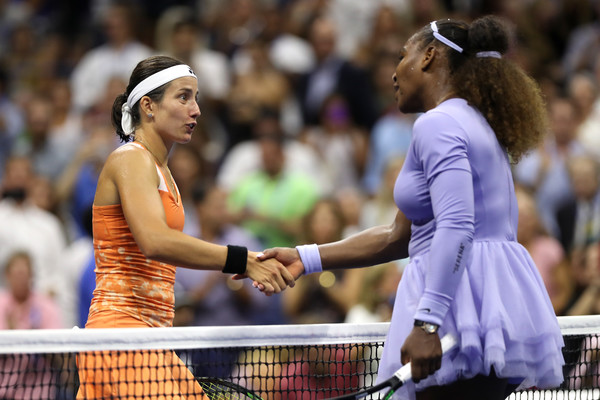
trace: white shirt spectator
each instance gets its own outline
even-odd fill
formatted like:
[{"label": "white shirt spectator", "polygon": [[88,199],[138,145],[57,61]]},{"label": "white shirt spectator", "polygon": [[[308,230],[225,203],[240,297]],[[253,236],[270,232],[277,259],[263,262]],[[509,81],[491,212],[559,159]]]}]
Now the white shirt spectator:
[{"label": "white shirt spectator", "polygon": [[115,76],[120,78],[127,82],[131,73],[139,61],[153,55],[150,48],[138,42],[131,42],[119,49],[108,45],[103,45],[96,48],[87,53],[79,63],[73,72],[71,80],[72,84],[73,103],[77,110],[82,111],[93,105],[101,98],[110,79]]},{"label": "white shirt spectator", "polygon": [[18,204],[11,199],[5,199],[0,202],[0,245],[0,265],[4,264],[12,253],[19,250],[26,250],[31,256],[33,261],[34,281],[34,287],[46,294],[57,295],[60,287],[60,283],[63,278],[63,270],[60,258],[66,245],[66,240],[59,218],[50,213],[26,202]]},{"label": "white shirt spectator", "polygon": [[92,240],[89,236],[83,236],[67,246],[61,255],[61,262],[64,273],[63,278],[57,284],[60,292],[56,298],[62,312],[65,326],[69,328],[79,325],[78,315],[79,299],[79,287],[81,278],[84,270],[90,261],[94,251]]},{"label": "white shirt spectator", "polygon": [[192,64],[191,66],[198,78],[198,85],[200,96],[206,96],[213,99],[224,99],[229,92],[231,83],[230,69],[228,61],[224,54],[208,49],[202,49],[195,52],[192,58]]}]

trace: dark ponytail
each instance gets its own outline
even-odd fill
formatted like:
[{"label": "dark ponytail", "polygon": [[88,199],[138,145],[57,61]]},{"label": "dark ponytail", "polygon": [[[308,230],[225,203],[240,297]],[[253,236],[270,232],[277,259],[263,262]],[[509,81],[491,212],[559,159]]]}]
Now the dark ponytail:
[{"label": "dark ponytail", "polygon": [[[547,131],[547,110],[538,84],[517,65],[505,57],[510,45],[510,31],[506,22],[496,16],[486,16],[471,22],[468,33],[468,55],[465,62],[456,71],[452,78],[458,95],[466,100],[483,114],[494,131],[499,142],[506,150],[511,157],[512,162],[518,162],[524,154],[537,146]],[[489,57],[477,57],[477,52],[496,51],[504,56],[500,59]]]},{"label": "dark ponytail", "polygon": [[[134,135],[126,135],[121,126],[122,108],[132,90],[142,81],[148,77],[164,69],[177,65],[184,64],[180,61],[169,56],[152,56],[139,62],[132,73],[127,87],[125,93],[118,95],[115,99],[112,109],[111,121],[121,142],[128,142],[134,139]],[[145,95],[151,98],[153,101],[160,102],[169,83],[167,83],[152,91]],[[138,101],[132,108],[132,117],[134,126],[138,126],[141,120]]]},{"label": "dark ponytail", "polygon": [[[116,97],[112,107],[111,121],[116,130],[116,132],[122,142],[128,142],[133,139],[133,135],[126,135],[123,130],[121,126],[122,110],[122,105],[127,101],[128,93],[122,93]],[[132,112],[134,122],[136,125],[139,123],[140,117],[138,108],[136,107]]]},{"label": "dark ponytail", "polygon": [[474,56],[479,52],[486,51],[497,51],[502,55],[506,54],[509,48],[509,39],[508,28],[503,21],[496,17],[492,16],[485,16],[472,22],[468,31],[468,43],[467,47],[469,55]]}]

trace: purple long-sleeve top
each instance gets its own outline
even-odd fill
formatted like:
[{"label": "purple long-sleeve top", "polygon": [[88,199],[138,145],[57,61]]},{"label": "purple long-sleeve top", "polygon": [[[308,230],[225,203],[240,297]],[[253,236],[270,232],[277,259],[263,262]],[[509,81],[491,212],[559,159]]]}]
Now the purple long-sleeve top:
[{"label": "purple long-sleeve top", "polygon": [[427,252],[428,262],[425,279],[425,291],[421,298],[414,318],[441,325],[452,301],[461,276],[469,264],[472,242],[479,240],[502,241],[515,241],[518,215],[512,176],[507,154],[499,144],[493,131],[483,116],[463,99],[450,99],[419,117],[414,126],[413,137],[403,168],[397,180],[394,192],[396,204],[412,222],[409,253],[411,257]]}]

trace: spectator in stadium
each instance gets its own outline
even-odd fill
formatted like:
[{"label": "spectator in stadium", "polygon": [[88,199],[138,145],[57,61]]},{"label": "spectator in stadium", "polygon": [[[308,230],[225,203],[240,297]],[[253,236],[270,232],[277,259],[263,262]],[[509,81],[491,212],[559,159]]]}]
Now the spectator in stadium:
[{"label": "spectator in stadium", "polygon": [[0,218],[3,222],[0,226],[0,264],[4,263],[13,252],[20,250],[24,250],[28,252],[32,260],[34,275],[34,287],[43,293],[52,296],[60,295],[58,288],[63,277],[63,271],[60,257],[66,245],[66,238],[64,232],[64,226],[57,216],[34,205],[30,195],[31,186],[35,183],[36,176],[33,170],[31,159],[25,156],[11,156],[5,164],[5,174],[0,190],[2,197],[0,201]]},{"label": "spectator in stadium", "polygon": [[0,290],[0,329],[53,329],[64,328],[61,312],[56,302],[50,297],[35,289],[33,285],[34,272],[32,263],[32,259],[26,251],[18,251],[11,254],[4,266],[4,274],[6,282],[6,288]]},{"label": "spectator in stadium", "polygon": [[[9,77],[7,68],[0,65],[0,165],[4,166],[11,152],[15,140],[24,127],[24,118],[22,110],[18,107],[16,103],[11,97],[11,91],[9,87]],[[2,180],[4,171],[0,167],[0,180]]]},{"label": "spectator in stadium", "polygon": [[27,104],[25,110],[25,125],[23,130],[17,138],[12,149],[14,154],[27,155],[31,160],[36,174],[45,176],[53,181],[57,179],[68,163],[72,154],[77,149],[78,141],[73,141],[67,142],[52,135],[52,122],[54,110],[54,104],[51,98],[39,93],[35,97],[31,98]]},{"label": "spectator in stadium", "polygon": [[[55,329],[64,328],[61,311],[53,299],[36,290],[33,286],[33,274],[32,259],[26,251],[16,251],[9,258],[4,266],[3,272],[7,283],[5,288],[0,289],[0,329]],[[48,360],[35,354],[8,354],[0,358],[0,397],[8,399],[29,398],[36,399],[55,398],[55,387],[49,383],[55,378]]]},{"label": "spectator in stadium", "polygon": [[567,169],[567,163],[570,158],[583,155],[586,151],[577,138],[577,110],[573,102],[568,98],[560,97],[552,100],[548,107],[550,120],[549,134],[539,146],[524,157],[514,168],[514,177],[516,182],[534,192],[541,219],[546,230],[552,235],[558,237],[558,232],[555,216],[558,209],[573,198],[573,194]]},{"label": "spectator in stadium", "polygon": [[[315,274],[297,282],[295,290],[286,291],[282,296],[286,314],[292,323],[334,323],[343,322],[347,313],[357,302],[365,270],[358,270],[326,271],[320,274]],[[340,240],[344,231],[345,221],[339,202],[332,198],[322,198],[316,202],[311,211],[303,218],[303,238],[302,242],[322,244]]]},{"label": "spectator in stadium", "polygon": [[269,57],[267,43],[257,39],[246,44],[243,48],[246,55],[245,67],[238,67],[234,72],[233,84],[227,98],[227,127],[229,138],[228,149],[241,142],[252,138],[252,129],[254,121],[266,110],[274,114],[281,115],[287,100],[291,94],[288,81],[285,75],[274,67]]},{"label": "spectator in stadium", "polygon": [[304,119],[304,123],[308,126],[318,124],[321,111],[325,100],[333,93],[339,93],[347,102],[349,111],[357,125],[367,130],[371,128],[378,117],[374,99],[374,93],[367,73],[336,53],[336,41],[339,34],[333,21],[319,16],[311,25],[309,36],[316,60],[316,65],[308,72],[297,78],[296,89],[298,98]]},{"label": "spectator in stadium", "polygon": [[588,70],[592,70],[600,49],[600,24],[597,17],[600,16],[600,3],[595,1],[589,2],[578,2],[562,1],[565,6],[572,4],[572,7],[577,7],[579,12],[584,11],[590,11],[585,8],[591,8],[592,13],[587,14],[589,18],[587,21],[581,20],[579,25],[574,26],[572,30],[568,33],[568,40],[561,56],[562,68],[566,76],[570,77],[578,72]]},{"label": "spectator in stadium", "polygon": [[[407,13],[402,13],[398,6],[394,7],[390,4],[380,3],[373,6],[370,29],[363,33],[363,37],[358,39],[356,48],[353,52],[353,61],[357,64],[374,72],[375,65],[380,59],[384,58],[391,42],[400,45],[403,43],[397,43],[401,38],[405,39],[408,33],[407,31],[413,26],[404,19]],[[347,11],[356,12],[349,7]],[[384,79],[376,76],[373,78],[382,80]],[[389,90],[389,84],[384,87]],[[345,23],[354,23],[350,20]],[[345,33],[346,29],[340,28]],[[342,19],[338,15],[338,20]]]},{"label": "spectator in stadium", "polygon": [[33,179],[30,186],[28,188],[28,196],[32,204],[43,210],[47,211],[55,215],[59,216],[58,204],[56,200],[55,192],[53,182],[48,178],[37,174]]},{"label": "spectator in stadium", "polygon": [[409,146],[412,134],[412,127],[414,120],[413,115],[406,115],[398,111],[385,113],[376,123],[371,132],[369,140],[369,152],[367,156],[367,162],[363,176],[363,186],[366,193],[370,195],[374,195],[382,184],[381,180],[384,174],[385,166],[393,159],[399,157],[405,157]]},{"label": "spectator in stadium", "polygon": [[[96,263],[96,285],[85,328],[131,327],[165,327],[173,324],[175,266],[224,272],[250,278],[268,295],[279,292],[294,281],[291,274],[276,261],[265,263],[257,260],[257,253],[249,252],[246,247],[217,245],[183,234],[184,213],[180,195],[167,165],[169,152],[175,143],[184,144],[190,141],[200,113],[197,101],[197,80],[190,67],[171,57],[156,56],[140,61],[132,73],[126,91],[115,98],[112,121],[118,135],[125,144],[109,155],[99,176],[93,210],[93,226]],[[93,369],[97,359],[92,353],[79,356],[80,387],[78,396],[84,398],[102,397],[107,392],[120,397],[180,396],[197,395],[204,398],[200,387],[182,361],[173,353],[166,353],[158,370],[150,370],[131,357],[124,361],[126,366],[117,374],[122,380],[103,381],[107,374]],[[159,387],[143,385],[132,388],[127,377],[132,373],[141,373],[144,381],[152,375],[165,383]],[[119,355],[110,354],[102,361],[121,363]]]},{"label": "spectator in stadium", "polygon": [[574,272],[579,288],[578,296],[566,311],[565,315],[595,315],[600,313],[600,245],[600,241],[596,241],[588,244],[582,251],[582,256],[578,258],[580,265],[575,265],[572,267],[577,268]]},{"label": "spectator in stadium", "polygon": [[39,38],[36,35],[34,24],[30,21],[24,20],[14,24],[9,31],[7,36],[9,40],[4,59],[4,64],[7,69],[9,81],[9,88],[12,92],[23,91],[30,89],[35,80],[42,72],[36,70],[35,60],[37,48],[36,43]]},{"label": "spectator in stadium", "polygon": [[[262,152],[259,138],[266,134],[284,135],[279,115],[264,110],[253,123],[252,132],[252,139],[240,143],[233,147],[225,156],[217,172],[216,180],[218,185],[229,191],[236,187],[246,174],[260,170],[262,166]],[[286,136],[283,150],[285,154],[284,170],[290,172],[308,174],[313,182],[319,187],[319,193],[323,193],[327,185],[326,180],[322,177],[318,155],[311,147],[292,137]]]},{"label": "spectator in stadium", "polygon": [[600,239],[600,168],[598,162],[590,156],[581,156],[570,159],[567,165],[574,198],[558,209],[556,216],[559,238],[566,252],[577,251]]},{"label": "spectator in stadium", "polygon": [[210,32],[212,48],[231,57],[241,47],[258,37],[263,28],[263,12],[265,8],[264,2],[259,2],[251,0],[228,0],[215,2],[211,5],[203,4],[203,11],[208,11],[203,17],[204,27]]},{"label": "spectator in stadium", "polygon": [[[576,73],[572,76],[567,83],[567,95],[573,102],[577,111],[577,117],[579,129],[580,131],[582,123],[588,119],[593,110],[594,104],[597,99],[600,92],[596,78],[590,71]],[[578,137],[580,141],[585,142],[583,139],[578,132]]]},{"label": "spectator in stadium", "polygon": [[319,196],[318,187],[310,178],[310,176],[302,171],[291,171],[285,169],[286,164],[285,139],[278,124],[271,120],[260,132],[258,139],[261,161],[260,169],[245,174],[231,191],[229,197],[230,210],[237,222],[254,234],[265,247],[284,246],[289,246],[297,241],[301,230],[301,220],[311,209]]},{"label": "spectator in stadium", "polygon": [[86,133],[85,141],[78,147],[76,152],[72,154],[68,164],[64,169],[62,173],[55,183],[55,190],[58,201],[62,204],[61,217],[67,226],[68,235],[71,240],[87,235],[86,222],[82,221],[82,216],[92,205],[100,171],[107,157],[116,147],[114,139],[114,131],[104,124],[90,126],[90,131]]},{"label": "spectator in stadium", "polygon": [[166,53],[190,65],[198,77],[198,81],[200,100],[204,103],[220,102],[225,100],[231,85],[231,72],[230,63],[225,54],[209,49],[207,38],[205,38],[199,21],[193,17],[195,10],[182,6],[169,7],[162,15],[157,25],[157,49]]},{"label": "spectator in stadium", "polygon": [[405,265],[405,261],[394,261],[364,270],[366,271],[362,279],[363,283],[359,289],[357,301],[347,312],[344,323],[389,322],[391,318],[396,291],[398,285],[402,275],[402,270]]},{"label": "spectator in stadium", "polygon": [[102,17],[102,32],[105,36],[105,42],[98,46],[88,50],[83,56],[75,67],[70,77],[73,97],[73,106],[77,112],[83,112],[94,104],[100,99],[107,84],[112,77],[119,77],[126,82],[137,63],[152,54],[152,49],[140,41],[137,30],[139,26],[141,10],[134,7],[125,1],[116,1],[110,3]]},{"label": "spectator in stadium", "polygon": [[343,214],[345,224],[342,236],[343,238],[348,237],[360,231],[360,220],[361,212],[367,198],[361,188],[347,187],[341,190],[340,190],[333,196],[340,206]]},{"label": "spectator in stadium", "polygon": [[577,133],[577,138],[586,149],[587,152],[591,154],[600,162],[600,135],[597,134],[600,127],[600,100],[598,84],[598,80],[600,77],[600,56],[598,56],[594,74],[587,72],[581,72],[574,75],[569,82],[568,86],[569,96],[574,101],[577,106],[580,123],[578,124]]},{"label": "spectator in stadium", "polygon": [[185,223],[183,232],[191,236],[199,237],[200,230],[201,228],[197,214],[196,202],[194,198],[194,190],[198,183],[204,180],[204,170],[206,167],[199,151],[194,145],[175,145],[171,152],[169,159],[169,167],[174,179],[177,183],[178,189],[185,212]]},{"label": "spectator in stadium", "polygon": [[58,143],[68,146],[70,142],[74,142],[79,146],[81,143],[81,138],[83,129],[82,124],[81,114],[75,112],[72,106],[72,101],[71,88],[68,79],[63,78],[53,79],[50,85],[50,99],[53,105],[53,109],[50,133],[50,138]]},{"label": "spectator in stadium", "polygon": [[310,127],[303,132],[300,139],[311,147],[319,157],[321,173],[327,181],[328,192],[324,195],[331,195],[345,188],[359,188],[366,161],[369,140],[367,132],[355,124],[352,118],[347,101],[341,96],[334,93],[324,100],[318,125]]},{"label": "spectator in stadium", "polygon": [[517,239],[529,252],[541,276],[557,315],[564,313],[575,297],[575,283],[570,273],[569,260],[559,241],[547,233],[541,222],[534,197],[528,190],[521,187],[516,187],[516,194],[519,218],[518,222]]},{"label": "spectator in stadium", "polygon": [[380,182],[376,191],[364,204],[360,209],[359,226],[360,230],[387,223],[393,219],[397,212],[397,207],[393,198],[393,192],[396,180],[404,162],[404,157],[390,157],[386,163],[381,175]]},{"label": "spectator in stadium", "polygon": [[[509,159],[517,162],[526,151],[536,145],[545,132],[545,109],[538,85],[504,55],[509,51],[510,33],[501,19],[486,15],[469,24],[453,20],[432,21],[415,33],[400,51],[400,59],[393,78],[398,106],[402,112],[424,112],[415,123],[411,145],[395,186],[394,197],[400,209],[394,222],[369,229],[338,242],[266,250],[260,259],[274,257],[286,264],[296,277],[325,270],[370,266],[410,256],[398,288],[388,337],[378,371],[378,380],[386,379],[403,364],[410,361],[413,379],[395,393],[400,398],[435,399],[504,399],[519,386],[556,387],[563,381],[563,339],[549,297],[534,263],[525,249],[517,241],[517,207]],[[459,349],[442,359],[440,339],[446,332],[458,335]],[[534,355],[543,351],[543,359]]]}]

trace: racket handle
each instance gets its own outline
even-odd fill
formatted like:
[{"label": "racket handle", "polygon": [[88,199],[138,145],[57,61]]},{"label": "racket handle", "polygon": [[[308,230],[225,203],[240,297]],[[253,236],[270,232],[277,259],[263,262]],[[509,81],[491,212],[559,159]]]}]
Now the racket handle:
[{"label": "racket handle", "polygon": [[[457,338],[452,334],[448,332],[441,340],[442,353],[444,354],[452,349],[457,346]],[[412,378],[411,367],[411,363],[409,362],[394,373],[394,374],[403,384]]]},{"label": "racket handle", "polygon": [[455,347],[457,346],[457,339],[453,334],[449,333],[448,332],[441,340],[441,345],[443,354],[444,354],[451,350]]}]

